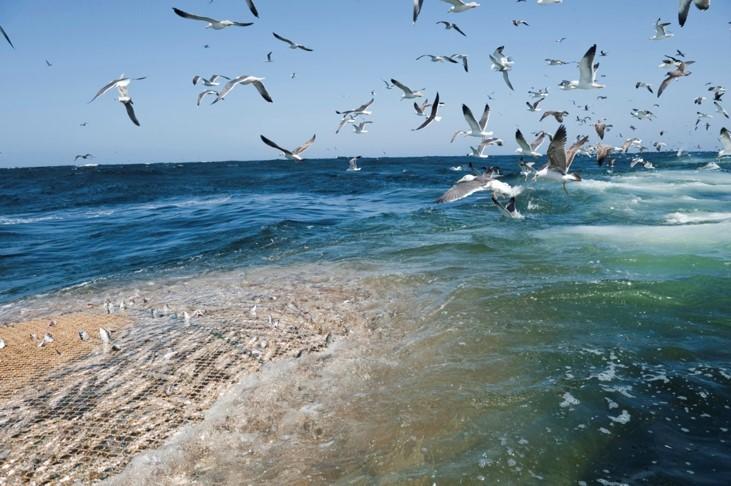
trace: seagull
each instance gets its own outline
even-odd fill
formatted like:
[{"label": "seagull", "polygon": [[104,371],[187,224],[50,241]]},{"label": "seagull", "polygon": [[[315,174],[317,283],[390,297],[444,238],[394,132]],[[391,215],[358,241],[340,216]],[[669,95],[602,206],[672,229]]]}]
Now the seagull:
[{"label": "seagull", "polygon": [[546,99],[542,97],[533,103],[527,102],[526,103],[530,112],[537,112],[541,110],[538,105]]},{"label": "seagull", "polygon": [[686,70],[687,63],[681,62],[679,66],[675,70],[668,73],[666,78],[662,82],[658,91],[657,97],[659,98],[668,86],[672,80],[678,78],[688,76],[692,73],[687,71]]},{"label": "seagull", "polygon": [[439,55],[423,54],[416,58],[417,61],[423,58],[428,57],[430,58],[431,62],[444,62],[457,63],[459,62],[455,60],[448,56]]},{"label": "seagull", "polygon": [[729,114],[728,113],[721,104],[720,102],[716,101],[714,101],[714,104],[718,113],[723,115],[724,117],[728,119],[729,118]]},{"label": "seagull", "polygon": [[368,133],[368,131],[366,127],[367,124],[371,124],[374,122],[370,121],[364,121],[362,122],[353,124],[354,132],[355,134],[359,134]]},{"label": "seagull", "polygon": [[88,122],[84,121],[86,122],[83,122],[78,126],[85,127],[88,125]]},{"label": "seagull", "polygon": [[403,84],[397,80],[392,78],[391,81],[392,84],[402,90],[403,92],[401,99],[410,99],[422,97],[424,96],[423,90],[425,89],[414,91]]},{"label": "seagull", "polygon": [[435,23],[444,25],[446,31],[447,30],[454,30],[466,37],[466,35],[455,23],[447,21],[439,21]]},{"label": "seagull", "polygon": [[639,120],[647,119],[651,121],[656,115],[652,112],[649,110],[642,110],[635,108],[633,108],[630,114],[632,116],[638,119]]},{"label": "seagull", "polygon": [[471,151],[468,155],[472,157],[481,158],[486,158],[489,156],[484,153],[486,148],[489,146],[494,145],[502,146],[503,144],[502,140],[498,138],[493,137],[489,137],[481,140],[480,144],[476,147],[469,146]]},{"label": "seagull", "polygon": [[[417,116],[427,116],[426,109],[433,105],[429,102],[427,98],[420,106],[415,101],[413,105],[416,112]],[[441,116],[437,116],[434,121],[438,122],[441,121]],[[444,103],[440,101],[440,105],[444,106]]]},{"label": "seagull", "polygon": [[465,72],[469,72],[468,60],[468,56],[467,55],[459,54],[452,54],[452,55],[448,57],[453,60],[457,60],[458,59],[462,61],[463,67]]},{"label": "seagull", "polygon": [[536,164],[533,162],[527,162],[521,157],[519,164],[520,170],[521,168],[520,174],[526,178],[527,181],[528,176],[535,172],[534,165]]},{"label": "seagull", "polygon": [[303,160],[301,154],[311,146],[315,142],[316,136],[315,135],[301,146],[296,148],[292,151],[285,149],[281,147],[274,142],[262,135],[260,135],[261,140],[266,144],[282,152],[285,157],[290,160],[301,161]]},{"label": "seagull", "polygon": [[301,44],[296,43],[273,32],[273,36],[277,39],[285,43],[289,44],[290,49],[300,49],[308,52],[312,52],[313,50]]},{"label": "seagull", "polygon": [[607,128],[612,126],[613,125],[608,125],[602,120],[600,120],[595,123],[594,127],[596,132],[602,141],[604,138],[605,132]]},{"label": "seagull", "polygon": [[429,116],[420,126],[412,130],[415,131],[420,130],[428,125],[437,118],[437,112],[440,105],[439,98],[439,93],[437,92],[433,103],[431,108],[431,112]]},{"label": "seagull", "polygon": [[224,79],[231,80],[227,77],[222,75],[214,74],[208,79],[198,75],[194,76],[192,80],[193,85],[197,85],[200,81],[205,85],[203,86],[212,87],[219,86],[218,79]]},{"label": "seagull", "polygon": [[561,4],[562,2],[562,0],[537,0],[537,4],[540,5],[550,5]]},{"label": "seagull", "polygon": [[564,119],[565,116],[569,114],[567,111],[550,111],[550,110],[544,112],[539,121],[543,121],[546,118],[550,116],[554,117],[555,120],[559,123],[563,123]]},{"label": "seagull", "polygon": [[663,23],[659,17],[655,23],[656,32],[653,37],[650,38],[650,40],[662,40],[670,38],[674,36],[674,34],[667,32],[665,28],[671,24],[669,22]]},{"label": "seagull", "polygon": [[650,84],[639,81],[635,84],[635,89],[638,89],[643,87],[647,89],[650,93],[654,94],[652,87]]},{"label": "seagull", "polygon": [[47,67],[51,67],[54,65],[51,63],[46,59],[45,58],[45,62],[47,66]]},{"label": "seagull", "polygon": [[389,90],[393,89],[394,85],[385,80],[382,80],[384,83],[387,90]]},{"label": "seagull", "polygon": [[723,146],[722,150],[719,151],[718,156],[719,158],[724,157],[731,156],[731,133],[727,128],[723,127],[720,131],[720,140]]},{"label": "seagull", "polygon": [[579,63],[580,79],[577,81],[568,81],[567,84],[562,83],[561,89],[597,89],[604,88],[605,86],[596,82],[597,68],[599,64],[594,64],[594,60],[597,46],[594,43],[587,51]]},{"label": "seagull", "polygon": [[352,117],[356,117],[360,115],[371,115],[372,113],[367,110],[370,105],[374,103],[374,98],[371,98],[369,101],[356,108],[351,110],[339,111],[336,110],[336,114],[343,115],[351,115]]},{"label": "seagull", "polygon": [[687,55],[678,49],[676,49],[676,54],[677,56],[685,58],[686,56]]},{"label": "seagull", "polygon": [[549,66],[553,66],[564,65],[569,64],[569,62],[558,59],[548,58],[546,58],[545,61]]},{"label": "seagull", "polygon": [[340,131],[346,124],[351,123],[355,124],[355,117],[351,115],[345,115],[341,120],[335,133],[339,134]]},{"label": "seagull", "polygon": [[105,94],[114,88],[119,86],[128,87],[131,81],[136,80],[142,80],[147,78],[145,77],[133,78],[129,78],[121,74],[120,78],[114,80],[108,83],[100,89],[92,99],[87,103],[91,103],[100,96]]},{"label": "seagull", "polygon": [[606,51],[602,50],[600,50],[600,55],[601,57],[605,57],[609,54]]},{"label": "seagull", "polygon": [[424,0],[413,0],[413,16],[412,18],[414,23],[416,22],[420,13],[423,3]]},{"label": "seagull", "polygon": [[361,157],[360,155],[350,159],[348,163],[349,165],[347,171],[352,172],[359,171],[362,169],[361,168],[357,166],[357,162]]},{"label": "seagull", "polygon": [[90,158],[94,158],[94,155],[90,153],[85,153],[87,154],[79,154],[74,157],[74,161],[79,160],[77,159],[82,159],[86,160]]},{"label": "seagull", "polygon": [[511,197],[507,205],[503,205],[493,194],[491,198],[495,206],[497,206],[502,213],[506,216],[513,219],[522,219],[523,217],[517,209],[515,203],[516,199],[515,197]]},{"label": "seagull", "polygon": [[8,35],[1,25],[0,27],[0,31],[10,46],[14,49],[14,46]]},{"label": "seagull", "polygon": [[560,125],[552,139],[547,152],[548,159],[548,163],[534,175],[534,180],[538,178],[545,178],[562,182],[564,190],[566,192],[566,183],[571,182],[577,182],[582,180],[580,174],[570,172],[571,165],[580,148],[585,144],[588,139],[586,136],[581,138],[566,150],[565,145],[567,141],[567,133],[564,125]]},{"label": "seagull", "polygon": [[486,128],[489,121],[490,109],[489,104],[485,104],[482,116],[478,123],[469,107],[463,103],[462,108],[463,115],[470,128],[469,130],[461,130],[455,133],[452,138],[452,142],[460,135],[469,136],[479,138],[485,138],[493,135],[493,131],[486,131]]},{"label": "seagull", "polygon": [[692,1],[698,9],[704,11],[710,9],[710,0],[680,0],[678,17],[680,26],[682,27],[685,25],[690,7]]},{"label": "seagull", "polygon": [[188,13],[173,6],[174,13],[183,18],[207,22],[206,28],[210,28],[216,30],[221,30],[233,26],[246,27],[254,24],[250,22],[237,22],[229,20],[218,20],[208,17],[200,16]]},{"label": "seagull", "polygon": [[448,11],[448,13],[458,13],[466,11],[481,6],[478,2],[473,1],[469,2],[465,2],[462,0],[441,0],[452,5],[452,6]]},{"label": "seagull", "polygon": [[467,175],[462,178],[436,200],[437,204],[453,202],[468,197],[476,192],[488,190],[496,190],[506,195],[513,196],[520,192],[521,188],[513,188],[506,184],[495,179],[496,169],[493,168],[489,169],[485,169],[483,173],[479,175]]},{"label": "seagull", "polygon": [[197,106],[200,106],[200,104],[202,100],[205,96],[213,94],[217,96],[216,97],[217,99],[219,94],[217,91],[213,90],[206,90],[198,94],[197,99]]},{"label": "seagull", "polygon": [[528,22],[524,20],[518,19],[514,19],[513,18],[512,23],[515,27],[519,27],[521,25],[529,26]]},{"label": "seagull", "polygon": [[258,18],[259,16],[258,12],[254,4],[253,0],[245,0],[248,7],[253,15]]},{"label": "seagull", "polygon": [[266,56],[266,62],[270,63],[273,62],[272,59],[272,51],[269,51]]},{"label": "seagull", "polygon": [[615,149],[614,147],[609,145],[599,144],[596,148],[596,158],[597,162],[600,167],[602,166],[605,160]]},{"label": "seagull", "polygon": [[548,96],[549,93],[547,88],[537,90],[533,89],[528,91],[529,96],[530,95],[534,98],[540,98]]},{"label": "seagull", "polygon": [[638,147],[638,148],[642,146],[642,142],[639,138],[633,137],[635,138],[627,138],[624,142],[623,144],[618,150],[622,152],[623,153],[627,153],[630,148],[634,147]]},{"label": "seagull", "polygon": [[503,55],[504,46],[499,46],[491,55],[490,53],[490,58],[492,62],[491,69],[502,73],[505,82],[510,90],[514,90],[508,76],[508,72],[512,69],[513,62],[511,58]]},{"label": "seagull", "polygon": [[262,82],[266,78],[245,75],[241,75],[232,79],[224,85],[223,89],[219,92],[217,98],[210,104],[214,104],[222,100],[238,85],[248,85],[250,84],[254,86],[262,97],[268,102],[272,103],[273,101]]},{"label": "seagull", "polygon": [[541,155],[537,150],[542,144],[545,138],[545,132],[541,131],[535,140],[529,145],[523,135],[521,131],[517,128],[515,135],[516,142],[519,146],[516,152],[525,155],[529,155],[535,157],[540,157]]}]

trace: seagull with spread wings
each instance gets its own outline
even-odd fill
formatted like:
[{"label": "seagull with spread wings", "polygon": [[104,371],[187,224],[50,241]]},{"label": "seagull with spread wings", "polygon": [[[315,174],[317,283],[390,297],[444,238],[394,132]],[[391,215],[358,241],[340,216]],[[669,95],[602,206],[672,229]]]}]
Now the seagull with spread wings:
[{"label": "seagull with spread wings", "polygon": [[291,151],[282,147],[278,145],[274,142],[263,135],[260,135],[261,140],[267,145],[280,151],[281,151],[285,158],[290,160],[301,161],[303,160],[301,154],[305,151],[314,143],[316,138],[316,134],[301,146]]},{"label": "seagull with spread wings", "polygon": [[570,172],[571,166],[579,150],[588,140],[587,136],[581,138],[566,150],[567,134],[565,126],[561,125],[557,130],[550,143],[547,154],[548,158],[548,163],[534,174],[534,180],[541,178],[562,182],[565,191],[567,182],[577,182],[583,180],[578,173]]},{"label": "seagull with spread wings", "polygon": [[228,20],[219,20],[208,17],[191,14],[180,9],[173,7],[174,13],[183,18],[187,19],[207,22],[206,28],[217,30],[221,30],[233,26],[246,27],[254,24],[251,22],[239,22]]},{"label": "seagull with spread wings", "polygon": [[561,89],[567,90],[578,89],[600,89],[606,86],[596,82],[598,63],[594,65],[594,61],[596,54],[597,47],[595,43],[586,52],[579,63],[580,79],[571,81],[563,82],[560,85]]},{"label": "seagull with spread wings", "polygon": [[277,33],[273,32],[273,36],[277,39],[287,44],[288,44],[290,49],[300,49],[309,52],[313,52],[313,49],[307,47],[301,44],[297,43],[294,42],[284,37],[277,34]]}]

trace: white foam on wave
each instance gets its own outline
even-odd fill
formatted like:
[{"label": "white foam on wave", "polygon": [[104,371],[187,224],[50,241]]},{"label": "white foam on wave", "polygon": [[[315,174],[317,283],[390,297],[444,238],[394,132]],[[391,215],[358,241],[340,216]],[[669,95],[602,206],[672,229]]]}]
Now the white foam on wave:
[{"label": "white foam on wave", "polygon": [[704,223],[689,225],[579,225],[548,229],[537,232],[537,236],[549,239],[570,237],[574,241],[577,237],[591,241],[596,241],[616,243],[624,245],[633,244],[672,247],[711,247],[715,244],[731,244],[731,220],[714,223]]},{"label": "white foam on wave", "polygon": [[731,212],[699,212],[701,211],[689,213],[677,212],[667,214],[665,217],[665,222],[672,224],[688,224],[712,222],[719,222],[731,220]]},{"label": "white foam on wave", "polygon": [[59,220],[63,219],[62,217],[50,215],[51,216],[27,217],[0,217],[0,225],[10,225],[29,224],[46,221]]}]

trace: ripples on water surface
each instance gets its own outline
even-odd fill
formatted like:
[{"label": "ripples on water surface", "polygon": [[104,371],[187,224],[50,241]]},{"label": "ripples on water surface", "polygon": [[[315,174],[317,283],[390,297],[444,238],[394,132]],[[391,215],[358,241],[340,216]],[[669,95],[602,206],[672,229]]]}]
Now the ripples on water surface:
[{"label": "ripples on water surface", "polygon": [[[729,161],[718,170],[698,169],[713,158],[701,155],[681,159],[665,154],[648,157],[659,170],[627,170],[627,160],[619,157],[614,175],[599,171],[585,158],[578,160],[585,181],[569,186],[569,197],[557,185],[524,183],[516,173],[516,158],[495,156],[488,161],[505,169],[507,182],[527,186],[517,205],[526,218],[517,222],[502,218],[484,193],[445,207],[432,203],[460,174],[448,168],[463,161],[443,158],[363,160],[360,173],[346,173],[347,161],[186,164],[0,170],[0,304],[22,306],[28,297],[78,285],[96,286],[118,281],[254,266],[325,262],[369,275],[386,287],[397,284],[408,290],[407,310],[383,326],[391,330],[356,360],[368,372],[348,383],[330,383],[319,413],[338,427],[316,444],[293,444],[279,459],[323,456],[323,463],[300,464],[303,474],[325,481],[343,479],[358,482],[504,482],[508,483],[597,481],[717,484],[731,482],[731,404],[731,175]],[[257,477],[274,481],[271,465],[262,465]],[[236,471],[236,461],[231,458],[218,469]],[[336,453],[321,448],[331,440]]]}]

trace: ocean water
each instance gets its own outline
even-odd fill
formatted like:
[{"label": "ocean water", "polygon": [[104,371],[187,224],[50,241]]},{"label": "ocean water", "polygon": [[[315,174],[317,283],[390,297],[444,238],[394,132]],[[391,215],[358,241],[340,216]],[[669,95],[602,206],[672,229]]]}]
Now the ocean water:
[{"label": "ocean water", "polygon": [[[29,307],[38,295],[65,295],[137,281],[267,266],[329,265],[406,289],[403,314],[382,322],[378,346],[356,360],[367,369],[368,380],[338,383],[332,376],[319,406],[332,427],[332,437],[323,437],[319,445],[297,443],[281,448],[276,464],[247,465],[252,478],[277,482],[276,469],[288,469],[288,461],[324,456],[327,460],[296,463],[305,476],[319,481],[363,484],[438,483],[576,483],[723,484],[731,480],[731,162],[721,162],[718,169],[703,168],[715,158],[709,153],[682,157],[666,153],[647,155],[657,169],[629,168],[629,157],[620,156],[612,174],[582,156],[575,163],[585,180],[568,186],[568,195],[555,183],[526,181],[518,174],[517,157],[492,157],[485,161],[502,168],[504,181],[525,187],[517,203],[523,220],[501,217],[485,192],[446,206],[433,201],[464,173],[449,169],[468,162],[463,158],[362,159],[360,172],[346,172],[347,160],[274,161],[37,168],[0,170],[0,308]],[[229,457],[218,466],[235,477],[236,459]],[[336,444],[337,453],[324,451],[322,444]]]}]

